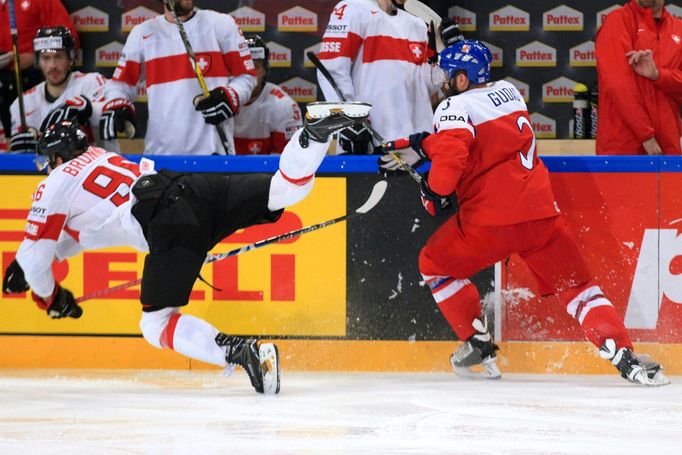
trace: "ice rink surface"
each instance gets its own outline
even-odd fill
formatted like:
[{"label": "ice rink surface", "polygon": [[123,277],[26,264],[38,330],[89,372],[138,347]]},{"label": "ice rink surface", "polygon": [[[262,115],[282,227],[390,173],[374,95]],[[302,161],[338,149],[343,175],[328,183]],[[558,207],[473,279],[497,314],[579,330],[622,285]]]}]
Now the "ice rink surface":
[{"label": "ice rink surface", "polygon": [[637,387],[616,376],[536,376],[504,375],[500,381],[466,380],[449,374],[299,373],[283,372],[280,396],[257,396],[241,370],[226,378],[216,371],[168,371],[0,370],[0,454],[218,454],[581,454],[682,454],[682,377],[672,377],[673,385],[657,388]]}]

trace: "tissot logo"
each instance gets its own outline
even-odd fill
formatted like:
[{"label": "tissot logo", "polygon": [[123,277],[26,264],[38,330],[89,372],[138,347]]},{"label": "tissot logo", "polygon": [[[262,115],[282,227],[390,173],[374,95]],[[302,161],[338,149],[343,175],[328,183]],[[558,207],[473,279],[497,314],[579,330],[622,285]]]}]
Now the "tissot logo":
[{"label": "tissot logo", "polygon": [[103,32],[109,30],[109,15],[106,13],[98,9],[91,6],[87,6],[72,13],[70,16],[77,31],[82,32]]},{"label": "tissot logo", "polygon": [[265,14],[252,8],[247,6],[243,6],[229,13],[235,20],[235,21],[243,32],[256,32],[265,30]]},{"label": "tissot logo", "polygon": [[271,67],[291,67],[292,64],[291,49],[273,41],[267,43],[269,50],[269,59]]},{"label": "tissot logo", "polygon": [[573,88],[577,83],[577,82],[563,76],[548,82],[542,86],[543,102],[547,103],[566,102],[573,102]]},{"label": "tissot logo", "polygon": [[448,17],[452,18],[453,21],[458,24],[461,31],[476,31],[476,19],[477,17],[475,13],[464,8],[457,6],[453,6],[448,11]]},{"label": "tissot logo", "polygon": [[279,84],[286,93],[293,99],[298,102],[311,102],[316,100],[317,96],[317,89],[315,84],[299,77],[295,77]]},{"label": "tissot logo", "polygon": [[100,47],[95,50],[96,66],[101,67],[115,67],[121,55],[123,44],[117,41],[114,41],[104,46]]},{"label": "tissot logo", "polygon": [[565,5],[561,5],[548,11],[543,14],[543,29],[550,31],[578,31],[583,30],[583,26],[584,22],[583,17],[583,13]]},{"label": "tissot logo", "polygon": [[556,66],[556,49],[538,41],[534,41],[516,50],[516,66],[521,67],[552,67]]},{"label": "tissot logo", "polygon": [[317,31],[318,25],[317,14],[300,6],[295,7],[278,14],[278,30],[281,31],[299,32],[306,31]]},{"label": "tissot logo", "polygon": [[494,31],[529,31],[530,23],[530,17],[528,13],[511,5],[510,4],[489,14],[489,30]]},{"label": "tissot logo", "polygon": [[569,49],[569,63],[571,67],[591,67],[596,66],[596,62],[595,45],[594,41],[587,41]]},{"label": "tissot logo", "polygon": [[124,13],[121,18],[121,32],[127,32],[131,31],[133,27],[142,23],[151,18],[158,16],[158,13],[150,9],[143,6],[139,6]]},{"label": "tissot logo", "polygon": [[556,121],[553,119],[543,115],[539,113],[532,113],[530,117],[534,133],[537,138],[556,138]]}]

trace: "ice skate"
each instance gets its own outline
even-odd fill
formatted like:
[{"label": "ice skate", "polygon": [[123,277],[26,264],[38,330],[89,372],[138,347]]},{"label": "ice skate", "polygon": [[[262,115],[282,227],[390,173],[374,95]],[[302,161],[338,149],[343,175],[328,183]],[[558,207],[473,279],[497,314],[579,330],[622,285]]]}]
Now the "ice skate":
[{"label": "ice skate", "polygon": [[638,355],[628,348],[623,348],[617,349],[616,342],[612,339],[607,339],[599,350],[599,355],[603,358],[611,361],[621,374],[621,376],[630,382],[641,385],[650,386],[660,386],[670,384],[670,380],[664,375],[662,366],[650,359],[645,355]]},{"label": "ice skate", "polygon": [[[371,104],[359,102],[316,102],[307,104],[307,111],[304,122],[304,128],[305,135],[301,135],[301,141],[307,141],[308,137],[317,142],[327,142],[332,134],[342,129],[359,124],[366,120],[371,108]],[[307,144],[300,144],[306,148]]]},{"label": "ice skate", "polygon": [[256,340],[239,337],[233,337],[221,333],[216,338],[216,342],[222,346],[227,346],[228,349],[226,359],[229,364],[235,364],[240,366],[245,370],[249,377],[252,385],[258,393],[273,395],[279,393],[280,386],[279,367],[279,360],[278,351],[276,345],[272,343],[260,343]]},{"label": "ice skate", "polygon": [[501,378],[501,373],[496,364],[496,352],[499,348],[492,340],[485,324],[479,319],[475,319],[472,324],[477,332],[461,345],[450,357],[450,363],[454,371],[458,376],[474,378],[497,379]]}]

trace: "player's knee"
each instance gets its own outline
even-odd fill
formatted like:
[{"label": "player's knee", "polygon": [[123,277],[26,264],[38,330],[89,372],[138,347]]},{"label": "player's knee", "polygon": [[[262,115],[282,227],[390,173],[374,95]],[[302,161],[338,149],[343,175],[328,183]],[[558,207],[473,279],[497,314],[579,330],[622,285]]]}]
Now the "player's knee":
[{"label": "player's knee", "polygon": [[166,308],[151,312],[143,312],[140,321],[140,327],[143,336],[146,341],[153,346],[160,349],[164,347],[161,342],[162,335],[166,329],[171,318],[178,311],[177,308]]}]

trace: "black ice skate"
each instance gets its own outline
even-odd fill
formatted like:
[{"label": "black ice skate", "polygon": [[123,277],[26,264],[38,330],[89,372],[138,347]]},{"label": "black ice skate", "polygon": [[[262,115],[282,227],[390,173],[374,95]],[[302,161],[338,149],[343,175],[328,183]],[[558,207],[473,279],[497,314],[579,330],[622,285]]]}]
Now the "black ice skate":
[{"label": "black ice skate", "polygon": [[245,370],[249,377],[252,385],[258,393],[273,395],[279,393],[280,385],[278,351],[276,345],[271,343],[260,343],[256,340],[239,337],[234,337],[221,333],[216,336],[216,343],[221,346],[227,346],[227,352],[226,359],[229,364],[235,364],[240,366]]},{"label": "black ice skate", "polygon": [[648,386],[660,386],[670,384],[670,380],[663,374],[663,367],[659,364],[650,359],[645,355],[638,355],[626,347],[618,349],[613,339],[607,339],[599,350],[600,356],[610,361],[618,370],[623,378],[633,383]]},{"label": "black ice skate", "polygon": [[499,348],[492,340],[491,336],[487,331],[487,325],[479,319],[475,319],[472,323],[473,327],[476,329],[476,333],[463,343],[450,357],[450,363],[455,373],[460,376],[474,378],[499,379],[501,374],[496,364],[496,352]]},{"label": "black ice skate", "polygon": [[299,142],[302,147],[307,147],[309,138],[314,141],[323,143],[328,141],[331,135],[340,130],[351,126],[355,126],[360,124],[367,119],[371,105],[367,103],[357,102],[317,102],[308,104],[304,122],[303,132],[299,138]]}]

